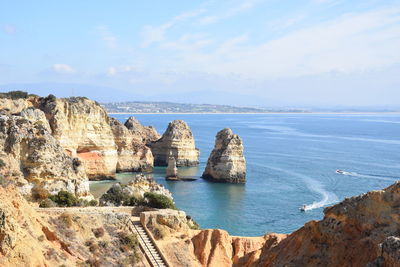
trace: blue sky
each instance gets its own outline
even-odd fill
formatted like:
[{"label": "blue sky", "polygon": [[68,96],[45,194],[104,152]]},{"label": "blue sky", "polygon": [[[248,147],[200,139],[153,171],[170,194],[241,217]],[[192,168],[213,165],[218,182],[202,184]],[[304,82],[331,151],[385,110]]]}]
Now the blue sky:
[{"label": "blue sky", "polygon": [[395,106],[400,104],[400,1],[356,0],[295,0],[291,1],[265,0],[190,1],[87,1],[1,1],[0,10],[0,86],[3,90],[14,89],[23,89],[44,94],[51,93],[61,96],[85,94],[100,101],[113,100],[164,100],[171,101],[276,106]]}]

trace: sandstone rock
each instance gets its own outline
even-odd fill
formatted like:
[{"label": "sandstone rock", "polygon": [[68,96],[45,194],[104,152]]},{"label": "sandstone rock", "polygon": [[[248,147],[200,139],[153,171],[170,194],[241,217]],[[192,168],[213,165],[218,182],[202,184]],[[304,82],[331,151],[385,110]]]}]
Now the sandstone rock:
[{"label": "sandstone rock", "polygon": [[171,235],[172,234],[177,232],[182,233],[186,233],[192,228],[199,227],[196,223],[188,217],[184,211],[175,210],[169,209],[159,209],[161,210],[141,212],[140,216],[141,224],[146,226],[146,227],[152,234],[156,239],[162,239]]},{"label": "sandstone rock", "polygon": [[238,135],[234,134],[231,129],[223,129],[217,134],[214,148],[208,159],[207,165],[202,177],[209,180],[217,182],[245,183],[246,179],[246,163],[243,154],[243,146],[242,141]]},{"label": "sandstone rock", "polygon": [[127,121],[126,120],[125,125],[130,132],[134,135],[134,137],[142,141],[143,144],[147,144],[154,141],[157,141],[161,136],[156,130],[154,127],[150,126],[144,126],[137,120],[133,117],[129,117]]},{"label": "sandstone rock", "polygon": [[90,196],[88,179],[83,169],[79,165],[79,161],[68,156],[60,145],[47,130],[43,124],[34,123],[22,117],[16,116],[0,116],[0,150],[0,154],[3,164],[0,171],[4,176],[11,180],[14,180],[24,193],[29,193],[34,184],[39,184],[52,193],[56,193],[61,190],[65,190],[73,193],[79,196]]},{"label": "sandstone rock", "polygon": [[[129,213],[123,214],[110,208],[68,208],[66,213],[61,209],[54,210],[42,209],[39,213],[32,207],[27,202],[12,186],[6,188],[0,187],[0,266],[4,267],[27,266],[123,266],[130,266],[129,256],[138,254],[141,258],[136,261],[134,265],[140,267],[149,266],[138,248],[126,252],[120,242],[121,236],[126,236],[132,233],[127,228],[127,221],[131,217]],[[102,230],[100,235],[95,234],[97,230]]]},{"label": "sandstone rock", "polygon": [[45,113],[51,127],[53,136],[59,141],[61,145],[71,156],[80,158],[84,164],[87,174],[90,179],[109,179],[115,177],[116,167],[118,159],[117,151],[117,147],[114,140],[114,136],[109,122],[109,118],[105,110],[97,103],[88,99],[75,97],[62,99],[57,99],[53,97],[41,98],[37,106]]},{"label": "sandstone rock", "polygon": [[[383,190],[371,192],[347,199],[340,203],[324,210],[325,215],[323,220],[310,222],[284,239],[275,247],[271,249],[262,249],[260,259],[254,262],[254,266],[364,266],[378,260],[382,266],[396,266],[391,264],[398,255],[396,251],[397,243],[391,236],[398,236],[400,225],[399,209],[400,197],[400,181]],[[383,243],[382,250],[379,244]]]},{"label": "sandstone rock", "polygon": [[133,180],[128,183],[124,189],[124,191],[128,193],[137,197],[144,197],[145,192],[150,192],[155,193],[166,196],[172,200],[173,198],[172,193],[162,185],[157,183],[154,179],[151,178],[141,174],[135,176]]},{"label": "sandstone rock", "polygon": [[19,115],[20,116],[30,121],[35,125],[39,125],[43,127],[50,133],[51,133],[51,129],[46,117],[46,116],[43,111],[40,110],[33,107],[31,107],[26,109],[25,109],[20,112]]},{"label": "sandstone rock", "polygon": [[167,166],[168,160],[170,157],[174,157],[176,161],[176,166],[195,166],[199,164],[199,150],[195,147],[195,143],[194,138],[190,129],[188,125],[184,121],[180,120],[176,120],[171,122],[170,122],[167,129],[159,140],[151,143],[150,147],[153,153],[154,161],[154,166]]},{"label": "sandstone rock", "polygon": [[107,206],[113,206],[126,205],[125,200],[129,200],[128,198],[132,196],[139,200],[143,199],[145,193],[150,192],[166,196],[172,200],[172,195],[170,191],[161,185],[155,182],[154,179],[147,177],[142,174],[134,176],[133,180],[126,185],[122,185],[118,183],[114,184],[100,199],[101,204]]},{"label": "sandstone rock", "polygon": [[110,118],[110,125],[114,136],[115,142],[118,148],[118,159],[116,169],[117,172],[147,172],[152,171],[153,167],[153,156],[151,152],[150,148],[144,145],[142,138],[138,138],[121,123],[117,120],[113,118]]},{"label": "sandstone rock", "polygon": [[176,166],[176,162],[175,158],[171,157],[168,161],[168,165],[166,171],[166,178],[173,179],[178,179],[178,171]]},{"label": "sandstone rock", "polygon": [[4,98],[0,98],[0,110],[4,113],[8,114],[8,115],[20,113],[23,110],[28,108],[32,106],[31,98],[29,99],[14,99]]}]

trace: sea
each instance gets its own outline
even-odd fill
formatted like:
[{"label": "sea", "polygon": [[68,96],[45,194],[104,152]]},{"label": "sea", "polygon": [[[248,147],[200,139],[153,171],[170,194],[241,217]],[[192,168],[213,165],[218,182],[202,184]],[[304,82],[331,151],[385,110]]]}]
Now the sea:
[{"label": "sea", "polygon": [[[323,209],[349,197],[375,190],[383,189],[400,179],[400,114],[296,114],[122,114],[109,114],[123,123],[130,116],[134,116],[144,125],[152,125],[162,134],[171,120],[180,119],[188,123],[193,133],[196,145],[200,150],[200,166],[179,168],[179,175],[197,177],[197,180],[189,182],[173,182],[165,180],[165,167],[155,167],[152,177],[171,191],[178,208],[184,211],[200,224],[201,228],[218,228],[227,230],[231,235],[250,236],[260,236],[270,232],[281,233],[289,233],[299,228],[309,221],[323,219]],[[247,166],[247,183],[242,185],[213,183],[200,179],[209,155],[213,148],[216,134],[223,128],[230,128],[242,138]],[[98,196],[105,192],[115,181],[90,182],[93,195]],[[117,180],[125,184],[136,174],[125,173],[117,175]],[[306,204],[304,213],[298,209]],[[342,169],[342,175],[335,172]]]}]

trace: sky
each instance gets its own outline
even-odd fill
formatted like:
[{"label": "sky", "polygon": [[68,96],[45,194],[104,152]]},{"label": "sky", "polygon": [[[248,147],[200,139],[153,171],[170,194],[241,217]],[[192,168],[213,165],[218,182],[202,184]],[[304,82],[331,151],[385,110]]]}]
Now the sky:
[{"label": "sky", "polygon": [[82,95],[101,101],[160,101],[267,106],[275,107],[300,106],[330,107],[337,106],[400,106],[400,1],[382,0],[252,0],[198,1],[169,0],[137,1],[128,0],[110,1],[101,0],[69,1],[2,1],[0,3],[0,91],[20,89],[44,95],[51,93],[57,96]]}]

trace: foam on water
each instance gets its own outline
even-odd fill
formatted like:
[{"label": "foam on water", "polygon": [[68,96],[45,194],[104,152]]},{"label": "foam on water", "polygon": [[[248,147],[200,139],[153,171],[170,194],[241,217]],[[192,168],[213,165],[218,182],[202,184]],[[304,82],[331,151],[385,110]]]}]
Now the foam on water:
[{"label": "foam on water", "polygon": [[392,176],[377,175],[369,174],[362,174],[355,172],[351,172],[343,171],[342,175],[357,177],[362,178],[374,179],[378,180],[393,181],[397,179],[400,179],[400,177]]},{"label": "foam on water", "polygon": [[327,191],[320,182],[308,176],[295,172],[292,171],[279,168],[273,167],[268,166],[267,168],[286,173],[292,176],[294,176],[302,179],[306,184],[307,188],[311,191],[319,194],[323,198],[318,201],[316,201],[310,204],[305,204],[305,210],[310,210],[319,208],[338,202],[338,198],[335,193]]}]

